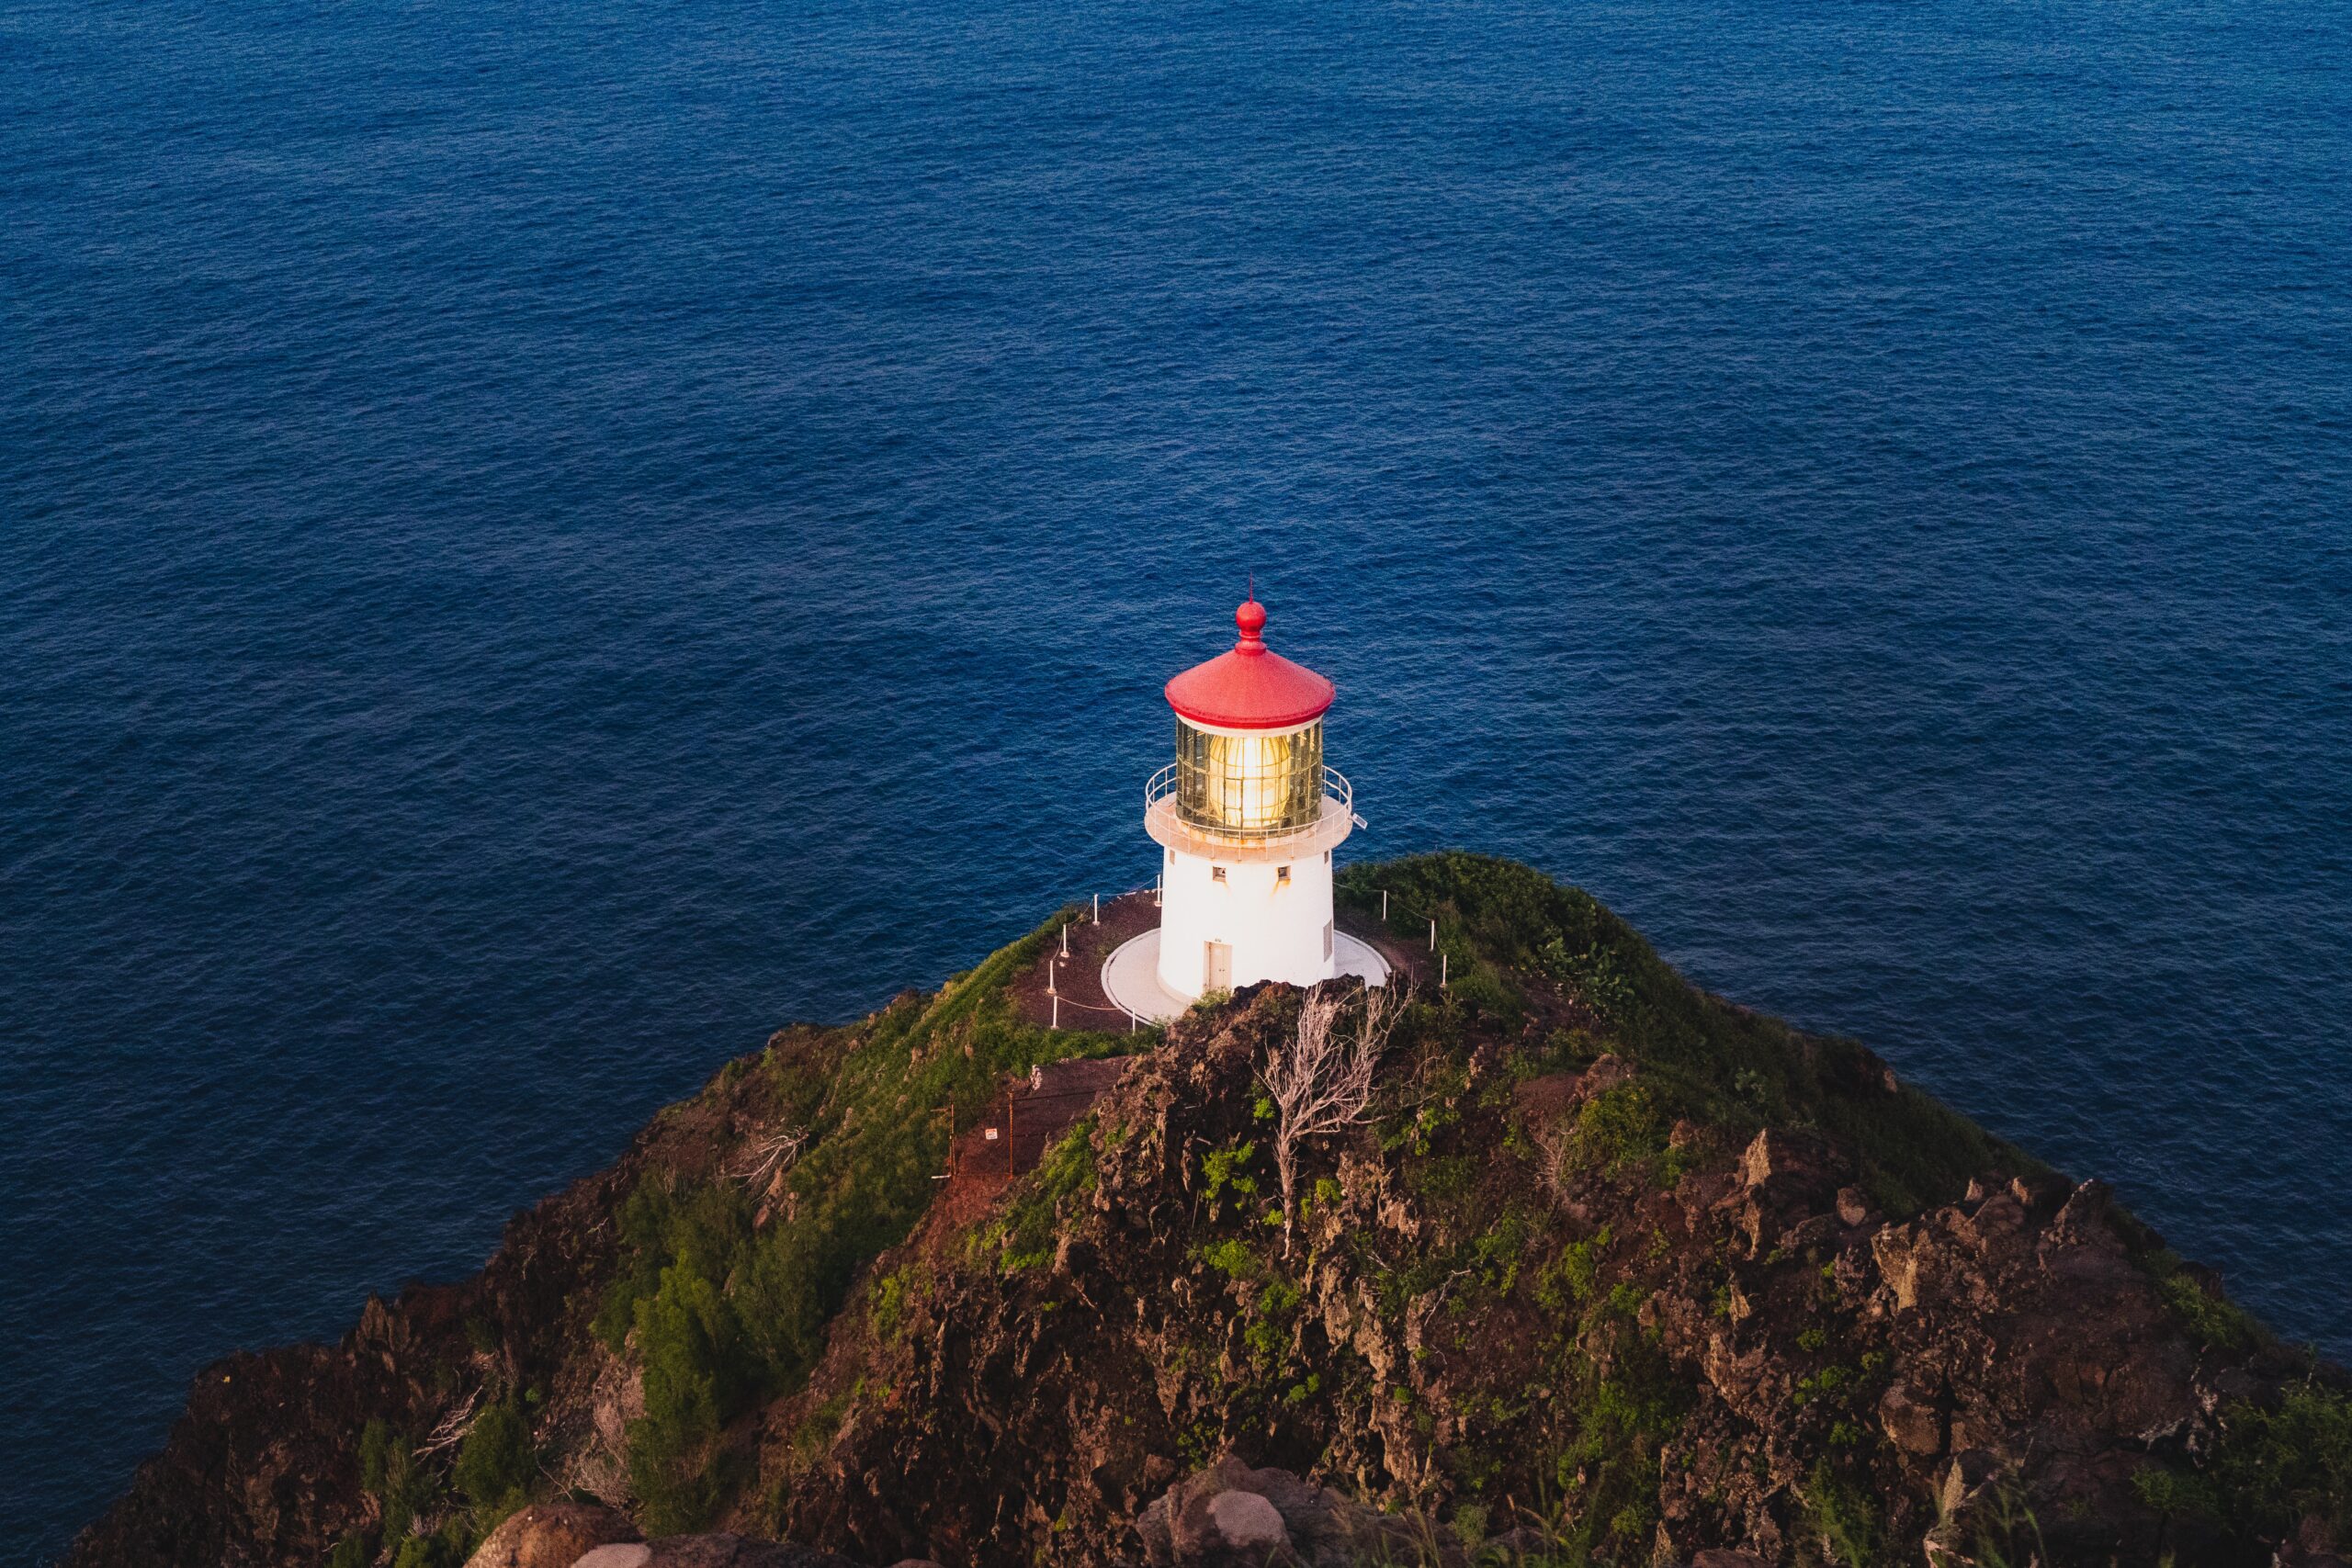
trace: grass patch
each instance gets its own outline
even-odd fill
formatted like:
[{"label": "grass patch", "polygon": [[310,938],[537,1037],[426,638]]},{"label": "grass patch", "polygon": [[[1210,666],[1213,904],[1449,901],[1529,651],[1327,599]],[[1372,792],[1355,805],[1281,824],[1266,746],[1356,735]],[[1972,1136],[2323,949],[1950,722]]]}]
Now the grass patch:
[{"label": "grass patch", "polygon": [[[822,1348],[825,1330],[869,1260],[905,1239],[930,1201],[951,1137],[941,1111],[991,1103],[1005,1077],[1058,1059],[1113,1055],[1132,1043],[1124,1035],[1048,1031],[1016,1018],[1008,984],[1043,953],[1060,927],[1059,916],[929,997],[904,996],[854,1029],[789,1031],[760,1058],[714,1082],[714,1090],[765,1102],[780,1122],[807,1126],[810,1138],[785,1182],[791,1222],[754,1226],[754,1198],[725,1177],[680,1188],[657,1172],[642,1182],[622,1209],[623,1263],[596,1314],[597,1331],[616,1348],[631,1340],[646,1378],[647,1415],[630,1427],[628,1462],[647,1528],[658,1533],[693,1529],[714,1515],[726,1489],[713,1464],[718,1433],[747,1407],[801,1387]],[[1031,1267],[1051,1258],[1052,1205],[1092,1173],[1082,1134],[1059,1144],[1017,1199],[1005,1234],[1007,1267]]]},{"label": "grass patch", "polygon": [[[1960,1196],[1972,1176],[2042,1171],[2044,1168],[1923,1093],[1905,1086],[1889,1094],[1861,1047],[1852,1042],[1801,1035],[1777,1021],[1735,1008],[1690,986],[1631,928],[1589,896],[1512,862],[1455,851],[1345,868],[1338,880],[1338,893],[1352,910],[1376,919],[1384,887],[1391,893],[1391,932],[1402,942],[1426,936],[1425,912],[1438,917],[1440,942],[1459,973],[1485,962],[1503,973],[1543,976],[1599,1022],[1558,1032],[1550,1054],[1575,1061],[1609,1050],[1640,1067],[1651,1104],[1617,1129],[1594,1129],[1602,1141],[1647,1136],[1645,1122],[1685,1117],[1742,1138],[1768,1123],[1815,1130],[1856,1151],[1866,1188],[1887,1213],[1899,1218]],[[1632,1151],[1621,1141],[1608,1157],[1621,1159]]]}]

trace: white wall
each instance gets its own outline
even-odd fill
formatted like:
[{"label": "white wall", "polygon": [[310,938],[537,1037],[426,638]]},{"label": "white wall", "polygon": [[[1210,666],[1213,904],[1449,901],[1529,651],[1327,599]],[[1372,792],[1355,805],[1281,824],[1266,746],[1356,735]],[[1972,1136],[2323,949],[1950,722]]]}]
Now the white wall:
[{"label": "white wall", "polygon": [[[1213,939],[1231,945],[1233,987],[1275,979],[1305,987],[1337,972],[1325,938],[1332,918],[1332,867],[1329,850],[1314,849],[1289,862],[1221,863],[1164,849],[1159,978],[1169,990],[1190,998],[1202,994],[1205,943]],[[1286,863],[1291,873],[1287,885],[1278,881],[1278,866]],[[1227,880],[1216,882],[1213,869],[1222,863]]]}]

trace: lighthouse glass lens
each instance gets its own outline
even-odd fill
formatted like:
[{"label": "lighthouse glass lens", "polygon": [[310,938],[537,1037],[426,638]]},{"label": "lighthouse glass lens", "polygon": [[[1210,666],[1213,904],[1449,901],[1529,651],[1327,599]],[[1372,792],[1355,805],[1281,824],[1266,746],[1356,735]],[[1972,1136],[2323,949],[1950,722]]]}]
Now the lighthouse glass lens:
[{"label": "lighthouse glass lens", "polygon": [[1223,735],[1199,729],[1178,721],[1178,804],[1180,818],[1189,824],[1216,832],[1243,836],[1263,836],[1309,827],[1317,819],[1320,808],[1322,760],[1320,724],[1290,733]]}]

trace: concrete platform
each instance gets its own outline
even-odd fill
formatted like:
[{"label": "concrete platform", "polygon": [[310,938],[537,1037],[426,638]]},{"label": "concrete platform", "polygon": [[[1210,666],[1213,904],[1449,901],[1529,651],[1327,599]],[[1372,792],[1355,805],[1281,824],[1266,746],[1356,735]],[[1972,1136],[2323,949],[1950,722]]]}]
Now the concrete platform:
[{"label": "concrete platform", "polygon": [[[1123,943],[1112,953],[1102,968],[1101,977],[1103,992],[1115,1004],[1150,1023],[1163,1022],[1186,1011],[1193,1002],[1167,990],[1157,976],[1160,933],[1157,927]],[[1340,975],[1360,977],[1372,986],[1385,986],[1390,970],[1386,962],[1374,947],[1344,931],[1334,932],[1334,954]]]}]

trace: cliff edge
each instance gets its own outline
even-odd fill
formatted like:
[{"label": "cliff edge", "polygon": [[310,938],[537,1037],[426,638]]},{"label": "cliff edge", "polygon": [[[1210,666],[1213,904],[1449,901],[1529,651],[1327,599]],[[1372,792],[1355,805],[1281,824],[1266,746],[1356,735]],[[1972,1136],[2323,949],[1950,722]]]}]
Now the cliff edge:
[{"label": "cliff edge", "polygon": [[[233,1357],[202,1372],[167,1444],[68,1554],[75,1566],[314,1563],[448,1568],[514,1547],[517,1508],[625,1521],[599,1540],[721,1529],[876,1563],[1258,1562],[2322,1564],[2352,1541],[2352,1400],[2341,1371],[2271,1337],[2093,1183],[2065,1179],[1918,1091],[1856,1043],[1809,1035],[1693,989],[1592,898],[1508,862],[1449,853],[1350,870],[1340,902],[1360,931],[1408,960],[1436,925],[1400,1016],[1382,1021],[1351,986],[1255,988],[1143,1034],[1056,1032],[1037,1017],[1068,915],[928,995],[909,994],[854,1026],[786,1030],[643,1130],[616,1165],[517,1217],[480,1277],[370,1302],[343,1342]],[[1300,1137],[1271,1070],[1317,1028],[1372,1063],[1359,1108]],[[634,1561],[689,1561],[658,1542]]]}]

